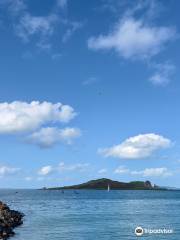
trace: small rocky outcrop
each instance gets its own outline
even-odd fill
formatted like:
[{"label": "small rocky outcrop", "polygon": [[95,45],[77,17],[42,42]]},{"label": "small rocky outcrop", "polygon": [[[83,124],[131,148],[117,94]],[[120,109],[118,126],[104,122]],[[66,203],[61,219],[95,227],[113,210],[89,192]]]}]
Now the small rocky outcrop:
[{"label": "small rocky outcrop", "polygon": [[24,216],[23,214],[17,211],[12,210],[5,204],[0,201],[0,239],[6,240],[7,239],[15,234],[13,230],[16,227],[22,224],[23,222],[22,220]]},{"label": "small rocky outcrop", "polygon": [[145,187],[152,189],[153,187],[150,181],[145,181]]}]

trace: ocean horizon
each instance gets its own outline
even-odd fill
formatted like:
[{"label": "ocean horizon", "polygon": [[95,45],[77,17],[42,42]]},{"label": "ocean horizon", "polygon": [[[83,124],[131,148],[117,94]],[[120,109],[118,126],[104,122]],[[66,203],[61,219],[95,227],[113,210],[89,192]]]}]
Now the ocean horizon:
[{"label": "ocean horizon", "polygon": [[180,239],[180,191],[127,190],[113,190],[109,192],[104,190],[78,190],[75,192],[72,190],[65,190],[64,194],[60,191],[52,190],[48,191],[36,190],[10,190],[0,189],[0,199],[12,208],[25,213],[24,224],[15,230],[16,234],[12,239],[17,240],[31,239],[32,240],[59,240],[57,239],[70,240],[74,239],[81,240],[107,240],[111,239],[115,240],[120,239],[129,240],[138,238],[135,234],[135,228],[140,226],[144,229],[161,229],[172,230],[172,233],[164,234],[156,234],[144,233],[144,238],[149,240],[162,239],[169,239],[176,240]]}]

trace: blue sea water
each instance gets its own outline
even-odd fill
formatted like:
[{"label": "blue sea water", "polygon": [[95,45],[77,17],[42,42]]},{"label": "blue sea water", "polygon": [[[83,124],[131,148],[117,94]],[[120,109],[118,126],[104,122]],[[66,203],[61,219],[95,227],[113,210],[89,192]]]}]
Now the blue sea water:
[{"label": "blue sea water", "polygon": [[12,239],[17,240],[106,240],[132,240],[137,238],[134,233],[134,229],[139,226],[150,229],[158,229],[160,228],[173,229],[173,234],[144,234],[140,239],[154,240],[161,239],[180,240],[180,191],[109,191],[98,191],[92,190],[88,191],[82,190],[77,192],[77,194],[72,191],[65,191],[64,195],[61,191],[22,190],[18,190],[17,195],[15,190],[0,190],[0,200],[6,202],[11,208],[25,212],[24,224],[15,230],[16,234]]}]

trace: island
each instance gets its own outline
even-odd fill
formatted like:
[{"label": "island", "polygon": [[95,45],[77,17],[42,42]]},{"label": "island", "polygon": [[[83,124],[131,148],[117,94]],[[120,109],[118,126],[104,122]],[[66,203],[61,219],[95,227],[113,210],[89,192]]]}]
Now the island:
[{"label": "island", "polygon": [[166,188],[160,187],[156,185],[152,185],[150,181],[132,181],[127,183],[125,182],[114,181],[110,179],[105,178],[101,178],[101,179],[92,180],[87,182],[76,185],[59,187],[45,188],[45,187],[41,190],[81,190],[86,189],[93,190],[166,190]]}]

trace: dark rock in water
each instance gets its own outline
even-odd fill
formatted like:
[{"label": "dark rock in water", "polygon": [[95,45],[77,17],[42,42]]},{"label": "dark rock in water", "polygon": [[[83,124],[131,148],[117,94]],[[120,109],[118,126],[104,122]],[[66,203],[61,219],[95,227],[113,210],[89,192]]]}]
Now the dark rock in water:
[{"label": "dark rock in water", "polygon": [[5,204],[1,202],[0,203],[0,239],[1,239],[5,240],[14,235],[14,233],[13,229],[18,226],[22,224],[23,222],[22,220],[24,216],[23,214],[17,211],[12,210]]}]

